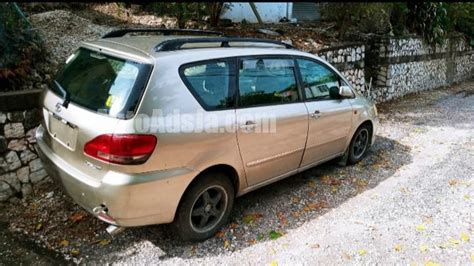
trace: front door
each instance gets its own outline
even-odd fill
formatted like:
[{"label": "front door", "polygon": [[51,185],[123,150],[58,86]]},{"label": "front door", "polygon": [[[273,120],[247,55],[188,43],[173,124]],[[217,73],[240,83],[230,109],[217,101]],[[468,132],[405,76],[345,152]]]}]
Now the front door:
[{"label": "front door", "polygon": [[299,167],[305,146],[308,128],[308,113],[305,105],[302,101],[298,91],[295,73],[294,59],[288,58],[259,58],[240,59],[239,80],[239,88],[238,107],[236,111],[237,124],[238,128],[237,135],[240,150],[249,186],[255,185],[271,178],[280,176],[295,170]]},{"label": "front door", "polygon": [[344,82],[339,76],[329,68],[321,63],[308,59],[297,59],[298,66],[302,77],[303,92],[305,96],[305,101],[309,114],[309,125],[307,145],[301,165],[303,167],[312,163],[319,162],[343,153],[348,139],[351,126],[351,122],[353,114],[352,107],[349,99],[342,99],[329,94],[330,87],[335,87],[339,88]]}]

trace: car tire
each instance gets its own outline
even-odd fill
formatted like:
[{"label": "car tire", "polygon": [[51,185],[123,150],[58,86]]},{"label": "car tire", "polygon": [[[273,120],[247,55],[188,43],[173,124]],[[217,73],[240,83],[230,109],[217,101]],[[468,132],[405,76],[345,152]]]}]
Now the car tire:
[{"label": "car tire", "polygon": [[363,159],[367,152],[370,146],[371,133],[371,129],[369,125],[365,124],[358,128],[353,137],[349,146],[347,162],[349,164],[354,164],[358,162]]},{"label": "car tire", "polygon": [[228,177],[222,173],[206,173],[196,180],[185,193],[179,205],[174,223],[178,233],[183,240],[195,242],[205,240],[211,237],[220,229],[222,225],[226,223],[231,211],[233,205],[235,193],[234,188]]}]

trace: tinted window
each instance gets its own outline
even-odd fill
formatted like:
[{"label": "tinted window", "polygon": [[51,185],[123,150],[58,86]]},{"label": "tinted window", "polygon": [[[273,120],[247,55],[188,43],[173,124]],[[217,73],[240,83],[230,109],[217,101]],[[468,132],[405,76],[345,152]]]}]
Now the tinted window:
[{"label": "tinted window", "polygon": [[210,61],[186,66],[182,68],[182,75],[189,88],[198,99],[205,109],[220,109],[234,106],[233,105],[234,92],[230,89],[231,87],[232,80],[235,80],[234,75],[234,66],[230,61],[224,60],[217,60],[215,61]]},{"label": "tinted window", "polygon": [[240,62],[239,79],[239,106],[252,106],[270,104],[274,104],[294,102],[298,101],[298,92],[294,68],[294,61],[291,59],[245,59]]},{"label": "tinted window", "polygon": [[316,62],[308,60],[297,59],[298,65],[302,76],[303,82],[303,86],[306,99],[330,99],[330,95],[329,90],[332,87],[339,87],[339,78],[336,74],[326,67]]},{"label": "tinted window", "polygon": [[105,113],[115,117],[124,118],[133,114],[145,87],[152,66],[121,59],[80,48],[66,62],[65,66],[58,74],[56,79],[57,83],[53,83],[52,90],[59,95],[63,96],[63,92],[57,87],[60,86],[69,94],[70,101],[78,105],[94,111]]}]

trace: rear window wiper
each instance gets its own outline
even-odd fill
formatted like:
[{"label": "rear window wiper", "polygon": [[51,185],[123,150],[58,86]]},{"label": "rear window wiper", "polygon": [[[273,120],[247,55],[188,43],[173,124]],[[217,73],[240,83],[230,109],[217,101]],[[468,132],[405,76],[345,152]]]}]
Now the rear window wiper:
[{"label": "rear window wiper", "polygon": [[63,105],[66,109],[67,108],[70,101],[70,96],[69,92],[67,92],[55,79],[54,82],[57,88],[61,91],[63,99],[62,107]]}]

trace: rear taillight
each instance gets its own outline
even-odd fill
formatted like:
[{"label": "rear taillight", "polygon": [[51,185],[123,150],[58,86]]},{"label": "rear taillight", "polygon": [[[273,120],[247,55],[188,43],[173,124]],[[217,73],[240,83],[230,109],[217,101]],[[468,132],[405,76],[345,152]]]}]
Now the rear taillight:
[{"label": "rear taillight", "polygon": [[97,137],[87,143],[84,148],[84,153],[94,158],[108,162],[117,164],[130,165],[144,163],[151,155],[155,148],[157,141],[156,137],[152,135],[120,134],[105,134]]}]

